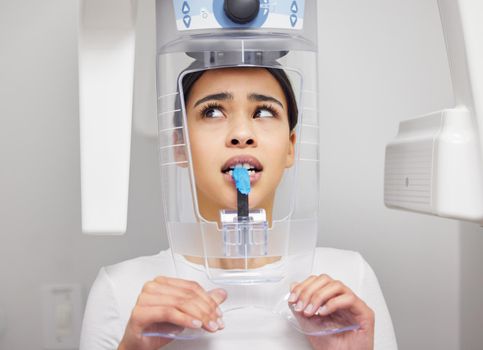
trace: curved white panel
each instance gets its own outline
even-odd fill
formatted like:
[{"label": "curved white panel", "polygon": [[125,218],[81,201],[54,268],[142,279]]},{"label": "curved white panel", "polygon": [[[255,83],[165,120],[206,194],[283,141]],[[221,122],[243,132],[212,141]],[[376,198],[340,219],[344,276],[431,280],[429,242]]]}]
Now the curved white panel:
[{"label": "curved white panel", "polygon": [[79,94],[82,204],[82,228],[84,233],[123,234],[126,230],[128,200],[133,87],[135,43],[135,16],[136,2],[132,0],[81,0],[80,5],[79,34]]}]

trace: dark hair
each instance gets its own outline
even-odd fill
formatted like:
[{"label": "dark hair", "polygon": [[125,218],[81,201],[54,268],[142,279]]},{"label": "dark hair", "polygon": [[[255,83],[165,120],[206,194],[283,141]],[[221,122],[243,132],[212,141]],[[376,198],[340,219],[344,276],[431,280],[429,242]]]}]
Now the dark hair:
[{"label": "dark hair", "polygon": [[[298,120],[298,110],[295,95],[292,86],[288,77],[284,70],[279,68],[264,68],[276,79],[283,91],[287,102],[289,128],[291,132],[294,129]],[[197,80],[206,72],[206,70],[202,70],[186,74],[183,78],[182,85],[185,104],[188,99],[192,88]],[[182,126],[181,117],[181,113],[175,115],[175,126]]]}]

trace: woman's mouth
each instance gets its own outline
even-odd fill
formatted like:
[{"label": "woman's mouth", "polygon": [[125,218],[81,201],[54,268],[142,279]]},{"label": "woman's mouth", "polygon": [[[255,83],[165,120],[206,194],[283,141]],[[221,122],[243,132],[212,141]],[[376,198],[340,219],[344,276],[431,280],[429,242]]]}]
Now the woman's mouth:
[{"label": "woman's mouth", "polygon": [[221,171],[225,176],[226,179],[234,183],[234,181],[232,177],[233,171],[236,167],[241,167],[246,168],[250,177],[250,183],[254,183],[260,178],[263,167],[259,161],[255,157],[249,156],[237,156],[231,158],[222,166]]},{"label": "woman's mouth", "polygon": [[233,171],[235,168],[242,167],[246,169],[247,169],[248,173],[250,176],[255,174],[256,173],[260,171],[258,170],[250,164],[246,163],[242,163],[244,164],[238,164],[223,171],[222,172],[231,176],[233,175]]}]

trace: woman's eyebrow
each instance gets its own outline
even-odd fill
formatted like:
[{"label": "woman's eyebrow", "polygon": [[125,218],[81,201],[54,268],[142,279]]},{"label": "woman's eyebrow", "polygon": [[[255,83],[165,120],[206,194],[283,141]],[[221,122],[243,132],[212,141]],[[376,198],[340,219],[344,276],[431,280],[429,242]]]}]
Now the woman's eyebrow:
[{"label": "woman's eyebrow", "polygon": [[204,97],[197,101],[194,105],[194,107],[198,106],[198,105],[207,101],[214,100],[220,101],[225,100],[233,100],[233,94],[228,92],[223,92],[221,93],[211,94]]},{"label": "woman's eyebrow", "polygon": [[271,96],[264,95],[262,94],[252,93],[247,96],[247,98],[251,101],[263,102],[268,101],[273,102],[279,105],[280,105],[281,108],[284,109],[283,105],[280,101],[275,98]]}]

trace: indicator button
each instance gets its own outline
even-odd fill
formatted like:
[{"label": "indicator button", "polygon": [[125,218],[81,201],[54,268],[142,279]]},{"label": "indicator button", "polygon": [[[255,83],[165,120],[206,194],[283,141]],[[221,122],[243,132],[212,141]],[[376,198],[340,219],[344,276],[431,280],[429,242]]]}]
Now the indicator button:
[{"label": "indicator button", "polygon": [[182,7],[182,13],[184,14],[188,14],[190,11],[190,7],[188,3],[186,2],[188,1],[184,1]]},{"label": "indicator button", "polygon": [[185,15],[183,18],[183,21],[187,29],[188,27],[189,29],[191,22],[191,17],[189,15]]},{"label": "indicator button", "polygon": [[236,23],[240,24],[244,24],[249,22],[256,18],[258,14],[260,7],[260,0],[224,0],[224,10],[229,19]]}]

